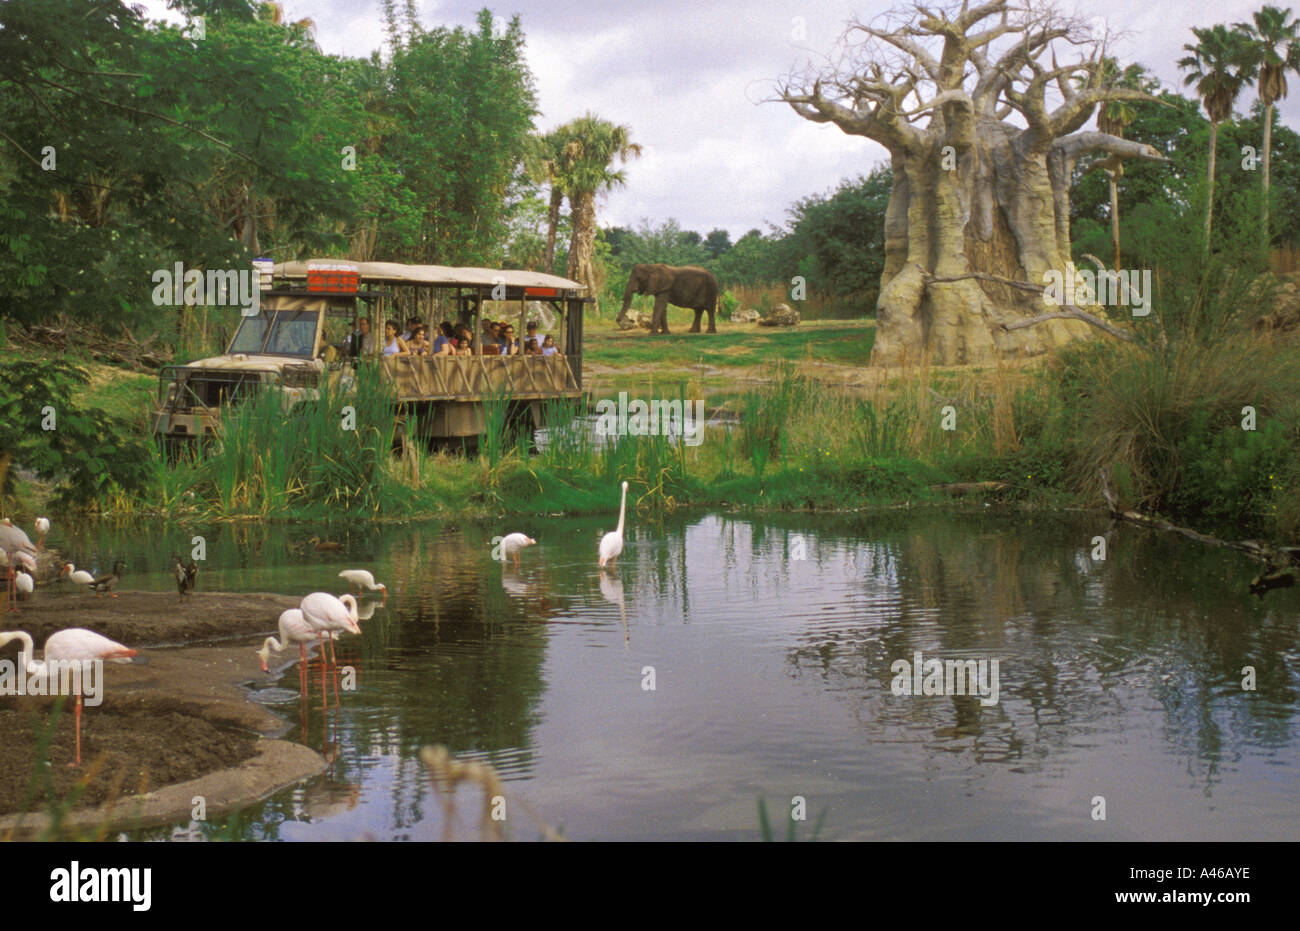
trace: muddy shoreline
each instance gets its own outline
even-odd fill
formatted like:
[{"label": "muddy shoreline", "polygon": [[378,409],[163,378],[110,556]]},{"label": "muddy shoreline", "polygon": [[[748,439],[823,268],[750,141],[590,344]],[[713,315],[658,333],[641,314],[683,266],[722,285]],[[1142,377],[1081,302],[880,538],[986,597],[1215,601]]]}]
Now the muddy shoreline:
[{"label": "muddy shoreline", "polygon": [[[86,627],[140,651],[133,664],[104,664],[101,705],[84,709],[82,720],[82,767],[69,768],[74,755],[74,725],[70,698],[55,721],[56,699],[38,696],[0,695],[0,744],[10,751],[6,767],[0,770],[0,839],[48,836],[50,801],[72,807],[62,820],[58,836],[101,837],[108,832],[191,821],[194,796],[204,796],[209,819],[246,807],[285,787],[324,771],[325,759],[307,747],[277,739],[291,723],[251,699],[246,685],[264,679],[254,649],[257,636],[274,632],[280,611],[297,605],[298,598],[268,594],[199,593],[181,603],[175,594],[125,591],[116,598],[77,594],[24,602],[21,613],[0,615],[0,630],[26,630],[39,648],[51,633],[71,627]],[[0,660],[17,661],[18,642],[0,648]],[[35,769],[40,742],[49,740],[43,772]],[[280,655],[283,662],[297,662],[297,650]],[[241,646],[217,645],[217,641],[244,640]]]}]

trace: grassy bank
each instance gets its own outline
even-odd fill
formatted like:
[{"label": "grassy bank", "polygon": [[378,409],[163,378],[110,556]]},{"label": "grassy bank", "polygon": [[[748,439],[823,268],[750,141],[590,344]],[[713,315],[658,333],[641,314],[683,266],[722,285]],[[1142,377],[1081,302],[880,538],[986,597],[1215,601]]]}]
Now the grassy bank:
[{"label": "grassy bank", "polygon": [[[1228,326],[1208,336],[1173,330],[1166,314],[1164,337],[1138,345],[1095,339],[1038,364],[967,368],[867,369],[873,328],[862,322],[829,321],[778,332],[728,323],[718,335],[675,333],[665,338],[605,329],[589,334],[586,360],[592,401],[618,396],[699,400],[731,411],[736,424],[708,428],[699,446],[683,446],[661,435],[621,437],[615,444],[597,441],[586,422],[555,429],[542,452],[527,454],[505,425],[506,398],[488,405],[488,427],[476,458],[410,446],[396,456],[389,403],[376,383],[360,392],[285,411],[273,395],[229,411],[222,435],[205,454],[170,463],[146,443],[135,488],[109,483],[94,499],[100,511],[123,516],[164,515],[172,519],[484,518],[505,513],[524,515],[610,513],[621,479],[631,482],[631,503],[644,513],[689,506],[734,509],[840,509],[950,501],[949,484],[999,483],[981,490],[981,497],[1044,506],[1101,506],[1101,469],[1108,469],[1124,504],[1250,534],[1293,538],[1300,529],[1300,358],[1295,343]],[[119,421],[122,432],[142,438],[157,382],[98,365],[89,369],[76,403]],[[22,519],[44,505],[41,485],[12,491],[9,511]],[[337,412],[347,403],[356,408],[356,430],[341,430]],[[1253,411],[1253,429],[1242,429],[1246,409]]]}]

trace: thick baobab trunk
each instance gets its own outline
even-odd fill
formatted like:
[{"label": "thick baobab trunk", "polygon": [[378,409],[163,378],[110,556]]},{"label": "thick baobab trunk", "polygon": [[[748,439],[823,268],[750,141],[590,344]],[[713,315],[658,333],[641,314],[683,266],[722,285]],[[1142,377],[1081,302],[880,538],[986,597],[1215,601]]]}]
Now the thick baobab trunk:
[{"label": "thick baobab trunk", "polygon": [[1002,324],[1052,311],[1039,293],[979,276],[1020,281],[1042,288],[1046,271],[1066,269],[1069,258],[1068,186],[1061,197],[1056,184],[1068,185],[1073,159],[1057,152],[1058,171],[1049,171],[1050,154],[1030,150],[1006,137],[993,144],[976,146],[956,160],[955,168],[944,170],[944,150],[894,156],[894,188],[885,220],[886,252],[872,362],[887,365],[914,363],[926,358],[934,364],[988,363],[1000,358],[1036,355],[1088,335],[1088,326],[1076,320],[1050,320],[1034,327],[1008,330]]},{"label": "thick baobab trunk", "polygon": [[573,225],[567,267],[567,277],[584,285],[588,290],[589,296],[598,298],[592,261],[596,230],[595,209],[594,205],[595,195],[591,192],[575,192],[570,197],[572,209],[571,219]]}]

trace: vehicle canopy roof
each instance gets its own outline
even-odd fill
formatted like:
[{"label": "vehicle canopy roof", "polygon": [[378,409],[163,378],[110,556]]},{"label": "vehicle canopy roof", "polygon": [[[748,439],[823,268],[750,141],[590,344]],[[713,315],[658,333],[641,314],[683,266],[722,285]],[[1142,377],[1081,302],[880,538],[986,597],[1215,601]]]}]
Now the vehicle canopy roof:
[{"label": "vehicle canopy roof", "polygon": [[373,262],[321,258],[274,264],[273,277],[288,279],[306,279],[309,265],[355,270],[361,282],[413,286],[491,288],[501,283],[510,288],[537,289],[552,289],[556,292],[572,292],[575,296],[586,289],[580,282],[545,273],[521,270]]}]

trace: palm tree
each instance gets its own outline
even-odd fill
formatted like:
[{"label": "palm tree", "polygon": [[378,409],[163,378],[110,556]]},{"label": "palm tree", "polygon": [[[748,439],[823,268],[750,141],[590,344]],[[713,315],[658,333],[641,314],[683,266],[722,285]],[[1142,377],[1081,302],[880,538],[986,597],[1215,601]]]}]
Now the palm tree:
[{"label": "palm tree", "polygon": [[1183,84],[1194,85],[1209,117],[1211,125],[1207,174],[1208,186],[1205,225],[1205,248],[1208,253],[1211,231],[1218,124],[1228,118],[1245,83],[1251,76],[1249,67],[1245,60],[1245,41],[1242,33],[1230,30],[1221,23],[1211,27],[1192,27],[1198,41],[1195,45],[1185,44],[1184,49],[1192,54],[1179,60],[1178,68],[1190,71]]},{"label": "palm tree", "polygon": [[1291,10],[1265,6],[1253,14],[1253,23],[1237,23],[1236,28],[1246,36],[1248,61],[1251,70],[1257,73],[1257,90],[1264,109],[1262,223],[1265,237],[1268,237],[1272,118],[1275,101],[1286,98],[1288,89],[1285,73],[1288,69],[1300,72],[1300,20],[1291,19]]},{"label": "palm tree", "polygon": [[596,284],[592,260],[596,231],[595,200],[599,193],[626,182],[625,172],[611,169],[614,161],[624,162],[641,154],[641,146],[630,141],[630,128],[610,123],[589,113],[561,127],[566,134],[565,156],[562,160],[560,179],[571,206],[572,231],[567,270],[568,277],[581,283],[595,296]]},{"label": "palm tree", "polygon": [[525,158],[525,171],[528,177],[535,182],[548,184],[550,189],[547,223],[547,234],[543,270],[550,273],[553,269],[556,238],[562,203],[565,196],[564,179],[581,148],[570,139],[567,126],[561,126],[544,135],[530,136],[530,146]]},{"label": "palm tree", "polygon": [[[1099,79],[1104,85],[1138,90],[1150,94],[1158,89],[1159,81],[1147,75],[1145,67],[1135,63],[1127,66],[1121,70],[1117,61],[1110,57],[1104,57],[1101,62]],[[1136,118],[1137,114],[1129,100],[1111,100],[1103,103],[1099,108],[1096,119],[1098,131],[1122,138],[1125,130]],[[1121,267],[1121,255],[1118,194],[1118,180],[1124,175],[1123,159],[1106,159],[1102,167],[1106,170],[1108,178],[1114,270],[1119,271]]]}]

